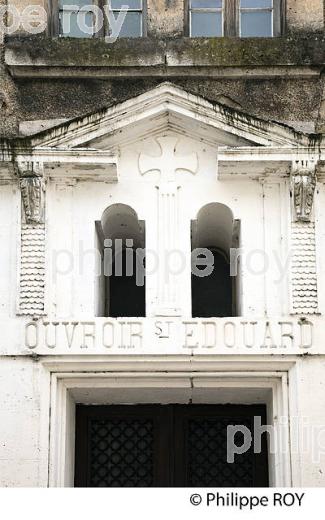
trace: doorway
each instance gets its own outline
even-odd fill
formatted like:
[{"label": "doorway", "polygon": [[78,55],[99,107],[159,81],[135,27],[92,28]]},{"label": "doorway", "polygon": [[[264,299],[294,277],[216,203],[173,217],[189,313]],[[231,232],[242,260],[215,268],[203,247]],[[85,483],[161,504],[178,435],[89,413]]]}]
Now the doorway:
[{"label": "doorway", "polygon": [[[266,424],[266,407],[262,405],[146,405],[96,406],[76,405],[76,440],[75,487],[268,487],[268,466],[267,445],[265,434],[262,438],[260,453],[254,453],[253,443],[246,452],[236,456],[233,463],[227,462],[227,426],[244,426],[250,431],[254,441],[254,417],[261,417],[261,424]],[[242,433],[238,431],[234,439],[240,447],[243,442]]]}]

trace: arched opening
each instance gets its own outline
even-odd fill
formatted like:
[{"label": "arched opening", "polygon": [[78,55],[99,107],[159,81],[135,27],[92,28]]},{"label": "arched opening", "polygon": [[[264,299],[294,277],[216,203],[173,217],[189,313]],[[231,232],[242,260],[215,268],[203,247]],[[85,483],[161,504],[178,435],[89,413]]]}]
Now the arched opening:
[{"label": "arched opening", "polygon": [[[219,203],[209,203],[199,211],[196,221],[192,221],[191,231],[192,247],[192,261],[197,267],[192,267],[192,317],[229,317],[237,315],[238,305],[236,298],[238,291],[238,277],[235,265],[230,270],[231,248],[238,248],[239,230],[239,222],[234,220],[232,212],[227,206]],[[195,258],[201,259],[204,265],[198,265]]]},{"label": "arched opening", "polygon": [[95,223],[102,256],[102,267],[98,283],[99,304],[98,315],[108,317],[145,317],[145,221],[139,221],[137,214],[130,206],[123,204],[114,204],[105,210],[100,221]]}]

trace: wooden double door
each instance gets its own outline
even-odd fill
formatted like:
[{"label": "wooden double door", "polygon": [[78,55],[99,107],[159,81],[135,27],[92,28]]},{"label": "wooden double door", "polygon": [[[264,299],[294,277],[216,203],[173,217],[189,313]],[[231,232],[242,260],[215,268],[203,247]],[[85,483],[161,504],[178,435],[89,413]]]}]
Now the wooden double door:
[{"label": "wooden double door", "polygon": [[[90,406],[78,405],[76,412],[76,438],[75,483],[76,487],[212,487],[268,487],[268,463],[266,439],[262,437],[261,450],[258,454],[254,452],[254,417],[259,417],[265,425],[266,411],[265,406],[209,405],[172,405]],[[233,463],[227,462],[227,429],[229,425],[245,427],[242,431],[251,433],[253,442],[244,453],[236,455]],[[234,441],[240,447],[244,440],[244,432],[237,431]]]}]

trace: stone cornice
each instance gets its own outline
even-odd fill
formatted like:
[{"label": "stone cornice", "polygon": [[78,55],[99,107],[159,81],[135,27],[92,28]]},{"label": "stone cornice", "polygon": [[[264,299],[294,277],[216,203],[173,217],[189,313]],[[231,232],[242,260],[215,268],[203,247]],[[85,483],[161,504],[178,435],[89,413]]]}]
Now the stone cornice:
[{"label": "stone cornice", "polygon": [[12,75],[16,77],[43,77],[86,78],[93,79],[119,77],[159,77],[164,79],[183,76],[232,78],[237,77],[266,78],[281,77],[316,77],[320,75],[325,59],[324,35],[318,34],[297,34],[279,38],[185,38],[163,38],[119,39],[114,43],[108,43],[101,39],[91,39],[28,37],[7,37],[5,52],[5,61]]},{"label": "stone cornice", "polygon": [[45,177],[93,180],[112,182],[117,181],[117,150],[122,146],[138,141],[149,136],[153,138],[163,132],[170,132],[202,141],[215,148],[218,159],[218,174],[220,178],[229,175],[234,178],[238,174],[261,177],[268,175],[287,176],[291,173],[291,165],[294,160],[307,161],[315,160],[321,163],[325,161],[325,142],[322,135],[301,133],[281,123],[269,122],[190,93],[170,83],[165,82],[143,94],[94,113],[65,122],[29,137],[0,140],[0,180],[6,180],[15,163],[43,163]]},{"label": "stone cornice", "polygon": [[312,148],[289,146],[285,147],[252,147],[230,148],[220,148],[218,154],[218,179],[223,180],[236,179],[239,174],[248,178],[281,177],[288,177],[292,174],[293,170],[297,171],[297,162],[300,164],[314,164],[315,179],[317,174],[317,179],[322,179],[321,168],[321,159],[325,153],[325,149],[317,147]]},{"label": "stone cornice", "polygon": [[[117,182],[117,156],[110,151],[84,149],[72,150],[74,149],[46,148],[24,148],[22,147],[15,151],[7,152],[0,163],[0,183],[16,182],[17,178],[44,176],[44,180],[48,178],[74,180],[72,179],[111,182]],[[42,165],[42,172],[40,174],[39,165]]]}]

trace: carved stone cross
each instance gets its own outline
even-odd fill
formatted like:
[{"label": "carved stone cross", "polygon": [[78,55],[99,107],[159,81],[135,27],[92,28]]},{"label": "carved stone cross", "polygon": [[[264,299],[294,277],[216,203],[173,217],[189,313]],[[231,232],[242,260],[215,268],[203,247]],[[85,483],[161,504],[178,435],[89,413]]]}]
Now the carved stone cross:
[{"label": "carved stone cross", "polygon": [[196,173],[198,165],[198,160],[197,153],[193,153],[183,156],[176,155],[176,148],[179,141],[174,138],[176,137],[169,136],[165,137],[160,137],[156,139],[161,151],[160,156],[153,156],[144,154],[140,154],[139,159],[139,170],[142,175],[154,171],[160,171],[162,182],[175,182],[176,178],[175,175],[177,170],[184,170],[194,174]]}]

